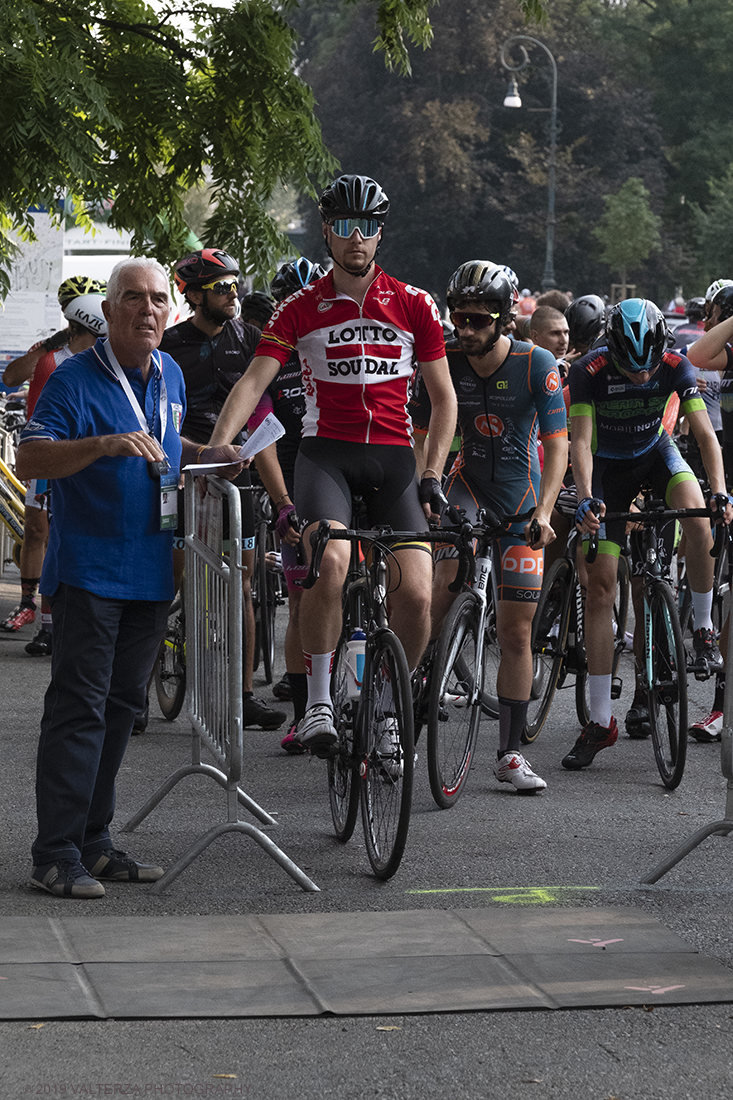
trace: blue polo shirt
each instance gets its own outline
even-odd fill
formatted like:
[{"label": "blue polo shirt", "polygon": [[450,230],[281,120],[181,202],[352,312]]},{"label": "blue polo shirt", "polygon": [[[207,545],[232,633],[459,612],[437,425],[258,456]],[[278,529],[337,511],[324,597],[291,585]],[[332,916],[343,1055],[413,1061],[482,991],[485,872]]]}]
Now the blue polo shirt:
[{"label": "blue polo shirt", "polygon": [[[52,596],[61,582],[90,591],[99,596],[116,599],[161,600],[173,598],[172,553],[173,531],[160,531],[160,485],[149,477],[146,460],[139,457],[102,457],[77,473],[53,481],[49,539],[40,586],[41,593]],[[21,442],[35,440],[72,440],[141,430],[138,419],[107,358],[104,339],[99,339],[93,347],[68,359],[55,370],[42,390],[32,417],[21,435]],[[125,372],[158,441],[161,433],[160,402],[161,378],[166,380],[168,410],[164,447],[172,472],[180,469],[181,448],[180,431],[186,409],[184,380],[180,369],[170,356],[155,351],[147,385],[138,369]]]}]

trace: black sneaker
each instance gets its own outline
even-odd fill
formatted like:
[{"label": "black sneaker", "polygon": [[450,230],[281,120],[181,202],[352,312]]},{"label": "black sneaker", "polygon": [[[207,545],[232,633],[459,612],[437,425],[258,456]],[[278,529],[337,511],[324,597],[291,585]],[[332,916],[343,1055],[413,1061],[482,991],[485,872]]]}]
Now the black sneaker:
[{"label": "black sneaker", "polygon": [[25,652],[32,656],[50,656],[52,652],[52,632],[43,627],[41,627],[34,637],[25,647]]},{"label": "black sneaker", "polygon": [[287,673],[285,673],[280,680],[273,686],[272,691],[274,698],[280,701],[292,701],[292,694],[291,687]]},{"label": "black sneaker", "polygon": [[243,701],[243,726],[257,726],[264,730],[271,730],[278,729],[285,721],[287,717],[286,712],[275,710],[269,707],[264,701],[257,699],[253,696],[246,696]]},{"label": "black sneaker", "polygon": [[695,656],[691,668],[697,679],[706,679],[712,672],[722,672],[724,668],[724,661],[719,651],[715,634],[712,630],[701,628],[693,632],[693,645]]},{"label": "black sneaker", "polygon": [[62,859],[50,864],[33,866],[30,882],[33,886],[46,891],[56,896],[90,899],[105,896],[105,890],[102,884],[88,874],[87,870],[79,860]]},{"label": "black sneaker", "polygon": [[630,739],[645,739],[649,737],[651,733],[649,718],[649,712],[646,703],[633,702],[625,717],[625,726],[627,734]]},{"label": "black sneaker", "polygon": [[615,744],[618,736],[618,729],[616,719],[612,717],[610,726],[606,728],[592,722],[587,723],[570,752],[561,761],[563,767],[569,770],[578,770],[590,765],[597,753],[601,750]]},{"label": "black sneaker", "polygon": [[103,879],[128,882],[154,882],[161,878],[164,873],[163,869],[155,865],[139,863],[124,852],[113,848],[95,852],[87,857],[82,857],[84,865],[93,879]]}]

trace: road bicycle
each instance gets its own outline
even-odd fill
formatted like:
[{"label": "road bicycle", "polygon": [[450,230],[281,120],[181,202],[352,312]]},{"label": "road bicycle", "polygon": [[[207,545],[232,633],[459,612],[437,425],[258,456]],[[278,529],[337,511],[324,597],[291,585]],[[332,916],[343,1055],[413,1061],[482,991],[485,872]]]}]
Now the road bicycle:
[{"label": "road bicycle", "polygon": [[[535,741],[546,722],[556,691],[564,686],[568,675],[574,678],[576,714],[582,727],[589,721],[588,677],[584,625],[585,593],[579,577],[576,558],[580,537],[574,525],[570,530],[564,555],[553,563],[544,580],[532,627],[533,677],[532,692],[522,742],[527,745]],[[615,639],[612,672],[612,698],[620,698],[623,683],[618,675],[619,660],[624,649],[630,590],[630,570],[626,554],[620,554],[617,570],[617,589],[613,613]]]},{"label": "road bicycle", "polygon": [[275,539],[272,507],[269,496],[263,491],[255,494],[255,553],[252,583],[252,600],[255,617],[255,644],[253,669],[257,670],[261,659],[265,683],[272,684],[275,659],[275,622],[277,607],[285,602],[282,590],[282,569]]},{"label": "road bicycle", "polygon": [[[429,539],[429,535],[393,531],[387,527],[366,530],[333,528],[323,519],[311,537],[312,561],[301,587],[310,588],[317,580],[325,547],[331,538],[351,542],[350,562],[343,594],[343,625],[333,664],[331,690],[338,741],[333,749],[316,753],[327,758],[329,799],[335,834],[340,841],[347,842],[353,834],[360,805],[368,859],[375,875],[386,880],[396,873],[404,853],[409,828],[415,759],[412,697],[409,671],[402,644],[388,625],[387,610],[388,573],[395,543]],[[368,548],[363,561],[359,551],[361,544]],[[361,649],[363,653],[363,672],[359,677]]]},{"label": "road bicycle", "polygon": [[[662,501],[647,500],[644,512],[606,513],[605,521],[617,520],[642,524],[644,528],[642,539],[644,566],[642,577],[644,608],[644,652],[642,673],[644,678],[654,755],[662,782],[669,789],[675,789],[683,777],[686,759],[688,718],[687,658],[678,611],[677,599],[670,583],[668,566],[656,529],[673,520],[697,517],[713,518],[709,508],[697,509],[666,510]],[[721,525],[716,530],[716,544],[712,552],[718,552],[728,531]],[[593,561],[597,540],[592,538],[587,560]]]},{"label": "road bicycle", "polygon": [[[459,552],[459,572],[449,589],[458,594],[445,618],[439,637],[424,658],[415,674],[415,707],[419,722],[427,721],[427,753],[430,788],[436,804],[445,809],[452,807],[464,790],[474,755],[481,714],[498,719],[499,707],[496,689],[500,652],[497,634],[497,586],[493,551],[494,541],[506,533],[511,524],[530,519],[533,513],[498,517],[486,509],[479,510],[476,524],[466,520],[465,513],[451,508],[448,516],[459,525],[457,529],[442,527],[432,536],[434,541],[451,542]],[[516,541],[523,541],[525,536],[515,535]]]}]

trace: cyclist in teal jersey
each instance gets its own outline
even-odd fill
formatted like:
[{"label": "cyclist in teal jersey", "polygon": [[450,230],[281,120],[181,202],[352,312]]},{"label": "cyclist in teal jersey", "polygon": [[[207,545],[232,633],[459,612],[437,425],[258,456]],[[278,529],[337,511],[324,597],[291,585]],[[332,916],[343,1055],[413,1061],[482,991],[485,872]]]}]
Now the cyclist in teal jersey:
[{"label": "cyclist in teal jersey", "polygon": [[[572,467],[578,491],[577,527],[586,536],[597,531],[600,540],[597,559],[588,566],[588,588],[586,604],[586,641],[589,673],[590,719],[562,764],[571,771],[588,766],[600,750],[615,744],[619,732],[611,707],[611,672],[614,646],[612,616],[623,524],[603,522],[606,511],[624,511],[645,481],[674,509],[705,507],[698,481],[661,425],[665,407],[674,391],[680,395],[680,412],[686,416],[699,445],[712,491],[725,501],[724,522],[733,520],[733,510],[726,496],[721,451],[697,386],[694,368],[685,357],[667,351],[667,331],[663,314],[651,301],[630,298],[616,306],[609,316],[606,334],[607,347],[592,351],[570,369]],[[713,574],[712,537],[707,519],[691,518],[683,521],[688,547],[688,572],[693,596],[695,671],[701,674],[715,671],[723,665],[712,628],[711,613]],[[600,502],[597,516],[591,508],[594,498]]]},{"label": "cyclist in teal jersey", "polygon": [[[529,523],[514,523],[509,530],[516,536],[498,539],[498,588],[497,632],[502,653],[497,682],[499,701],[499,746],[493,772],[499,781],[512,784],[519,793],[533,793],[546,787],[545,781],[535,774],[519,750],[532,683],[531,626],[542,583],[543,547],[555,538],[549,518],[567,466],[567,429],[561,382],[553,355],[544,349],[511,339],[501,333],[513,305],[513,287],[503,270],[483,260],[465,262],[450,279],[447,296],[452,321],[458,332],[459,349],[448,349],[448,362],[457,397],[462,446],[445,488],[449,502],[464,508],[470,520],[475,518],[479,507],[510,515],[533,510],[541,534],[530,544]],[[454,549],[444,545],[437,550],[433,592],[432,637],[436,638],[444,617],[456,596],[447,589],[457,572]],[[541,475],[537,445],[539,433],[545,446],[545,465]],[[427,429],[425,415],[415,425]]]}]

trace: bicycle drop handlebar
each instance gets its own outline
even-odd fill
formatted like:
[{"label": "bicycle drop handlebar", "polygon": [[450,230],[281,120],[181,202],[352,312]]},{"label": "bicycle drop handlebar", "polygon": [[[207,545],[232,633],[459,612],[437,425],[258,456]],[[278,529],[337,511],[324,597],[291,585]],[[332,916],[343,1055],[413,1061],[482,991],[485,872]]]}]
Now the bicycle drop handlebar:
[{"label": "bicycle drop handlebar", "polygon": [[[691,518],[702,518],[715,519],[717,514],[712,512],[708,507],[700,508],[671,510],[665,509],[654,509],[647,511],[607,512],[603,517],[603,522],[618,521],[640,523],[648,525],[659,525],[673,520]],[[721,552],[724,541],[729,535],[729,530],[724,524],[718,523],[716,526],[715,543],[709,554],[716,558]],[[590,540],[586,557],[586,562],[591,565],[597,556],[599,540],[597,531],[590,534]],[[600,505],[599,501],[593,500],[593,504]],[[591,507],[594,514],[598,514],[595,508]]]},{"label": "bicycle drop handlebar", "polygon": [[[481,509],[478,522],[472,524],[459,509],[449,509],[449,516],[456,525],[452,527],[435,527],[426,532],[396,531],[386,526],[368,530],[332,528],[328,520],[321,520],[310,538],[312,556],[308,574],[298,585],[304,589],[311,589],[319,577],[322,558],[328,541],[332,540],[394,543],[405,542],[452,543],[459,551],[459,571],[455,579],[449,586],[449,591],[460,591],[472,569],[473,559],[472,543],[474,539],[491,539],[508,534],[507,528],[514,523],[530,520],[533,515],[533,511],[501,518],[494,514]],[[530,525],[530,534],[534,542],[539,535],[539,524],[533,519]],[[522,540],[520,535],[510,536]]]}]

